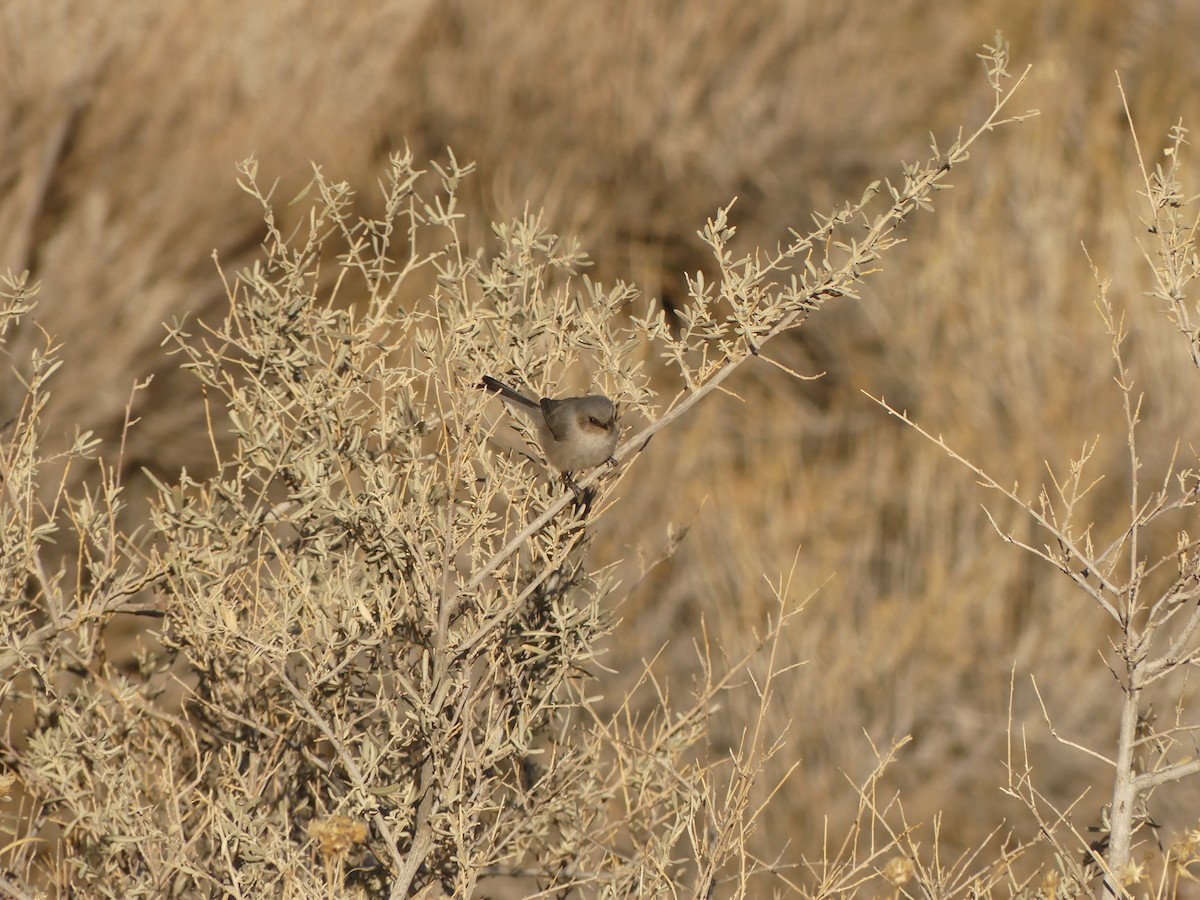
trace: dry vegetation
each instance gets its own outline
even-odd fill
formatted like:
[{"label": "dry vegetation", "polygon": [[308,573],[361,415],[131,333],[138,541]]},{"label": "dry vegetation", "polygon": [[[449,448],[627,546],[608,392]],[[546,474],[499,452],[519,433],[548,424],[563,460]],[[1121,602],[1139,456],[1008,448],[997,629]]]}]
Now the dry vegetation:
[{"label": "dry vegetation", "polygon": [[[1194,115],[1200,11],[1192,2],[931,4],[711,3],[390,2],[352,18],[332,4],[119,4],[103,13],[20,0],[0,8],[0,269],[32,274],[5,282],[0,393],[0,595],[4,615],[1,893],[11,896],[324,896],[341,893],[629,896],[1060,894],[1115,890],[1169,897],[1195,884],[1200,806],[1188,665],[1196,648],[1195,444],[1194,153],[1173,125]],[[619,470],[594,474],[589,508],[553,482],[476,381],[486,371],[553,393],[595,387],[620,400],[625,434]],[[990,91],[974,55],[998,24],[1031,74],[1001,118],[1036,106],[1042,115],[980,135],[968,158],[955,155],[1014,82]],[[811,210],[849,212],[812,230]]]}]

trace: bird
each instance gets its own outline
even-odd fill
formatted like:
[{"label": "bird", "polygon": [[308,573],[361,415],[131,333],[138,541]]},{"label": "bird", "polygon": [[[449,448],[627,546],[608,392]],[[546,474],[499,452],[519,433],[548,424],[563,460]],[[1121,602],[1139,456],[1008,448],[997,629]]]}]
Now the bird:
[{"label": "bird", "polygon": [[506,401],[522,409],[533,420],[541,447],[549,463],[564,475],[564,480],[571,485],[570,474],[594,468],[605,463],[616,465],[613,455],[619,436],[614,404],[608,397],[597,394],[560,399],[544,398],[537,402],[489,376],[484,376],[479,387],[497,394]]}]

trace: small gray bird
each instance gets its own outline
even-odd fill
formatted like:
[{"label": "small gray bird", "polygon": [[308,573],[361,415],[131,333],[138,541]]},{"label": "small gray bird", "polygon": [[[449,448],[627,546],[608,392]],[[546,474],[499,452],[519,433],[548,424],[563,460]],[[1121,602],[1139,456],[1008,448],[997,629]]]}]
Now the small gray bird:
[{"label": "small gray bird", "polygon": [[485,376],[479,386],[496,393],[505,400],[522,408],[533,419],[543,451],[551,464],[564,474],[593,468],[606,462],[615,463],[612,457],[619,435],[613,402],[604,395],[591,395],[562,399],[542,398],[539,402],[523,395],[493,378]]}]

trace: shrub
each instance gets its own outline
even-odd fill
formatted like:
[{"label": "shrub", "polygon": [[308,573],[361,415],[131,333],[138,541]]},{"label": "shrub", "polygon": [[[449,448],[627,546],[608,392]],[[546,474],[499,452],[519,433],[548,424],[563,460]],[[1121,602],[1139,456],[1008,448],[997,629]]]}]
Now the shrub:
[{"label": "shrub", "polygon": [[[848,835],[796,875],[750,846],[765,803],[782,796],[783,781],[760,783],[765,763],[785,745],[765,714],[778,696],[780,635],[798,609],[786,577],[772,583],[778,609],[751,654],[728,662],[704,633],[693,694],[682,702],[658,682],[650,662],[629,695],[605,699],[602,650],[621,600],[635,590],[588,553],[596,525],[621,513],[620,484],[646,444],[743,367],[774,361],[763,350],[835,299],[849,298],[982,135],[1004,123],[1006,50],[1000,41],[984,55],[996,105],[980,128],[905,169],[899,184],[878,182],[774,251],[738,252],[728,206],[701,230],[715,267],[688,277],[688,300],[667,313],[624,283],[606,287],[586,277],[587,256],[531,213],[495,227],[487,251],[467,246],[455,196],[473,169],[453,157],[423,173],[408,152],[391,157],[379,217],[357,215],[353,190],[314,171],[303,227],[286,235],[252,159],[240,167],[242,188],[262,206],[267,235],[260,262],[226,282],[228,307],[222,322],[172,324],[167,340],[206,398],[213,475],[148,473],[157,488],[147,521],[126,505],[121,450],[71,490],[64,474],[97,453],[97,440],[83,432],[60,454],[47,450],[42,409],[62,351],[50,341],[13,369],[14,416],[0,436],[0,572],[6,633],[2,694],[14,735],[3,754],[19,803],[3,888],[19,896],[36,884],[93,896],[411,894],[513,891],[606,896],[745,895],[773,888],[817,895],[861,890],[988,891],[1012,877],[1023,844],[945,864],[915,840],[900,807],[875,792],[897,746],[878,751],[879,769],[858,776],[859,812]],[[625,429],[614,467],[579,475],[577,490],[565,490],[540,462],[534,430],[476,387],[486,373],[547,395],[597,390],[617,399]],[[1068,549],[1040,553],[1082,585],[1101,563],[1064,522],[1056,532]],[[713,708],[744,703],[744,735],[725,757],[707,747]],[[108,658],[106,636],[122,616],[156,623],[129,664]],[[0,334],[30,316],[36,288],[9,277]],[[1135,615],[1136,578],[1110,606]],[[646,569],[670,555],[681,535],[674,532]],[[1190,580],[1191,542],[1178,551]],[[1090,876],[1071,868],[1074,890]]]}]

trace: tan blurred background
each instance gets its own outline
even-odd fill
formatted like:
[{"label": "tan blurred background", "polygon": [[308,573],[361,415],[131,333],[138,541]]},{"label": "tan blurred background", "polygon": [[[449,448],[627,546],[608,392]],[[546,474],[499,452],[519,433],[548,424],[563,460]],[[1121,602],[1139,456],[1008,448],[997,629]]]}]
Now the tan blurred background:
[{"label": "tan blurred background", "polygon": [[[1105,646],[1102,617],[1049,571],[995,537],[979,504],[987,498],[999,521],[1040,542],[1017,515],[859,392],[884,395],[1026,497],[1097,433],[1096,473],[1107,477],[1090,500],[1099,535],[1111,538],[1126,507],[1123,426],[1083,242],[1129,315],[1132,370],[1147,393],[1141,453],[1148,478],[1159,479],[1175,442],[1195,439],[1195,383],[1184,344],[1148,297],[1135,160],[1114,73],[1121,72],[1145,151],[1155,160],[1169,124],[1200,119],[1200,6],[1189,0],[824,3],[783,0],[680,2],[544,0],[384,0],[351,8],[323,2],[6,2],[0,12],[0,266],[31,271],[43,284],[37,322],[65,345],[66,368],[51,409],[54,432],[86,427],[114,437],[134,380],[155,373],[125,459],[133,479],[143,465],[166,475],[207,465],[196,389],[161,348],[164,320],[219,311],[224,293],[211,254],[230,272],[254,260],[263,230],[260,212],[235,183],[234,162],[253,153],[280,201],[295,196],[315,164],[357,188],[368,210],[388,152],[409,143],[421,159],[453,151],[480,168],[464,193],[473,243],[486,247],[488,220],[542,207],[558,232],[579,235],[601,279],[627,278],[670,305],[685,297],[683,272],[709,266],[695,230],[734,194],[741,246],[773,245],[795,227],[927,153],[930,131],[945,145],[959,125],[981,122],[992,101],[975,54],[999,27],[1011,42],[1015,70],[1035,65],[1016,109],[1039,107],[1042,116],[986,138],[932,215],[919,216],[859,301],[830,306],[769,352],[818,382],[795,382],[770,365],[751,366],[675,430],[659,436],[637,462],[593,549],[599,562],[623,559],[626,582],[665,539],[668,521],[692,529],[678,554],[631,595],[608,664],[619,672],[604,689],[614,697],[666,640],[673,643],[657,665],[681,692],[694,678],[701,617],[736,657],[775,609],[768,584],[793,567],[796,599],[824,585],[789,635],[788,655],[808,664],[787,676],[774,729],[793,721],[777,769],[802,761],[774,809],[762,847],[816,855],[825,817],[844,824],[857,803],[844,778],[864,776],[874,763],[869,743],[914,736],[890,777],[914,822],[944,810],[942,841],[968,847],[1006,819],[1019,834],[1034,836],[1033,823],[1002,793],[1010,675],[1015,666],[1017,727],[1026,727],[1039,787],[1063,806],[1090,787],[1075,821],[1092,825],[1108,788],[1102,767],[1051,741],[1029,683],[1034,674],[1061,734],[1108,749],[1116,730],[1116,689],[1096,648]],[[1151,805],[1167,832],[1195,826],[1195,791],[1177,791]],[[720,729],[736,744],[740,709]],[[27,328],[17,346],[41,340]]]}]

